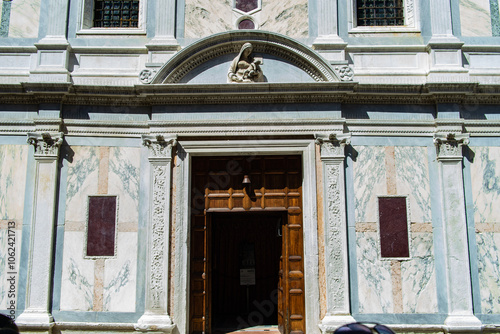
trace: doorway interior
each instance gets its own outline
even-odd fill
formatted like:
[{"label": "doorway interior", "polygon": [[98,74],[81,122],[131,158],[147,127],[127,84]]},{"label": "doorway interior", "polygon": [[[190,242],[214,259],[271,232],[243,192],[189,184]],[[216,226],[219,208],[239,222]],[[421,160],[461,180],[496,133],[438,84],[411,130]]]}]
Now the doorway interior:
[{"label": "doorway interior", "polygon": [[228,333],[247,328],[277,328],[278,322],[278,290],[280,263],[280,259],[282,252],[282,225],[286,223],[286,212],[249,212],[247,213],[214,213],[211,218],[212,232],[212,325],[212,333]]}]

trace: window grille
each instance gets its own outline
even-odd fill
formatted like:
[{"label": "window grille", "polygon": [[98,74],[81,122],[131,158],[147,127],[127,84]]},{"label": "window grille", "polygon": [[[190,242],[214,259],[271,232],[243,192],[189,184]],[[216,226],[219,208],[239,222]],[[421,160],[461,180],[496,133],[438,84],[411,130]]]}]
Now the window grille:
[{"label": "window grille", "polygon": [[95,0],[94,13],[94,27],[107,28],[119,28],[138,27],[139,5],[139,0]]},{"label": "window grille", "polygon": [[357,0],[356,13],[357,11],[357,26],[401,26],[405,25],[403,0]]}]

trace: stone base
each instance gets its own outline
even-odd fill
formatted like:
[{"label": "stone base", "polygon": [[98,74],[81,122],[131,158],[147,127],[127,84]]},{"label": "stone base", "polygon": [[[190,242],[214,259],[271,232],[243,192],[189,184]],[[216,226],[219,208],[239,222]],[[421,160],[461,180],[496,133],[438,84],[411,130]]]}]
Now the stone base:
[{"label": "stone base", "polygon": [[446,318],[445,323],[445,329],[447,333],[468,333],[481,332],[482,328],[482,323],[478,318],[473,315],[451,315]]},{"label": "stone base", "polygon": [[163,314],[145,313],[138,321],[134,326],[135,330],[138,331],[148,333],[163,333],[170,334],[176,326],[172,323],[171,319],[168,314]]},{"label": "stone base", "polygon": [[15,321],[19,328],[22,333],[43,333],[52,334],[52,330],[55,324],[53,318],[51,314],[45,311],[35,310],[30,310],[28,309],[23,312]]},{"label": "stone base", "polygon": [[319,327],[324,334],[333,332],[339,327],[343,325],[356,322],[356,320],[350,315],[328,315],[324,317],[319,325]]}]

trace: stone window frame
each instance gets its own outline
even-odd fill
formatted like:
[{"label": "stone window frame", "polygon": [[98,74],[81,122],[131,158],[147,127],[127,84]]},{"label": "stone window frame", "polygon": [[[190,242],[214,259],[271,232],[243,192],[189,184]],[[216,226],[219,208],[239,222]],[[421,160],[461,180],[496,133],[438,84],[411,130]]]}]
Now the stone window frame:
[{"label": "stone window frame", "polygon": [[[382,261],[390,261],[394,260],[401,261],[406,261],[412,259],[411,226],[411,219],[410,200],[409,195],[378,195],[376,203],[377,209],[377,249],[378,259]],[[382,257],[381,248],[380,223],[380,219],[379,198],[405,198],[406,200],[407,229],[408,243],[408,257]]]},{"label": "stone window frame", "polygon": [[[118,239],[118,232],[119,210],[119,195],[115,194],[96,194],[87,196],[86,211],[86,216],[84,236],[83,258],[87,260],[104,259],[117,259]],[[90,202],[90,197],[115,197],[116,199],[115,216],[115,220],[114,251],[113,255],[95,256],[91,256],[87,255],[88,235]]]},{"label": "stone window frame", "polygon": [[80,5],[77,26],[77,35],[146,35],[146,24],[147,0],[139,0],[139,10],[138,27],[127,27],[109,28],[93,27],[94,7],[95,0],[81,0]]},{"label": "stone window frame", "polygon": [[415,0],[403,0],[404,6],[404,13],[405,25],[399,26],[357,26],[356,0],[348,1],[350,17],[348,24],[348,29],[349,33],[385,33],[400,32],[402,33],[407,32],[409,33],[420,32],[420,26],[419,9],[418,5],[419,1]]}]

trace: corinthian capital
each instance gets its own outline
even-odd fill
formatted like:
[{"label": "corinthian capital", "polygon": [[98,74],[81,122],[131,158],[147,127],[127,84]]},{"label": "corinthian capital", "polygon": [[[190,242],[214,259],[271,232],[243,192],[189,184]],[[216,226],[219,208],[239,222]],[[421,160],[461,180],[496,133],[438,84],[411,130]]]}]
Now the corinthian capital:
[{"label": "corinthian capital", "polygon": [[63,132],[55,133],[50,133],[46,132],[44,133],[28,133],[28,137],[27,142],[32,145],[33,145],[35,150],[34,155],[36,159],[41,159],[45,158],[50,159],[57,159],[59,154],[59,149],[62,144],[63,140]]},{"label": "corinthian capital", "polygon": [[321,149],[321,158],[344,158],[345,154],[345,146],[350,144],[351,134],[347,133],[337,134],[334,133],[330,134],[315,134],[315,140],[316,144],[320,145]]},{"label": "corinthian capital", "polygon": [[462,145],[468,145],[469,141],[469,134],[456,134],[450,133],[446,135],[442,134],[434,134],[434,143],[436,146],[437,156],[439,160],[462,160]]},{"label": "corinthian capital", "polygon": [[143,145],[149,148],[149,159],[170,159],[172,152],[172,148],[176,146],[177,142],[176,136],[165,137],[162,135],[143,135],[142,137],[143,141]]}]

